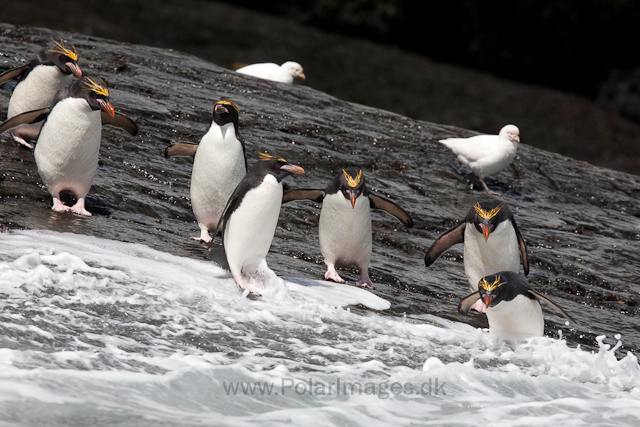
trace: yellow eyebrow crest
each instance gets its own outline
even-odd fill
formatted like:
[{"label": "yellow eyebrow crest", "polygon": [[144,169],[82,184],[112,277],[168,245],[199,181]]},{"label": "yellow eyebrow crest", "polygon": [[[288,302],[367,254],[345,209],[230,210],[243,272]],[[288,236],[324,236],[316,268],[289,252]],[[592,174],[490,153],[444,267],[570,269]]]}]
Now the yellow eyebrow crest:
[{"label": "yellow eyebrow crest", "polygon": [[259,155],[259,160],[263,161],[267,161],[272,160],[279,161],[287,163],[287,161],[286,160],[282,158],[278,158],[270,155],[269,154],[260,152]]},{"label": "yellow eyebrow crest", "polygon": [[87,87],[94,92],[99,95],[101,95],[107,97],[109,96],[109,92],[107,88],[106,89],[106,84],[100,79],[101,84],[97,83],[89,78],[86,78],[85,85]]},{"label": "yellow eyebrow crest", "polygon": [[229,101],[223,100],[220,101],[215,104],[227,105],[233,108],[236,112],[237,113],[239,113],[239,110],[237,106],[233,103]]},{"label": "yellow eyebrow crest", "polygon": [[54,46],[58,49],[56,50],[52,50],[49,52],[55,53],[59,53],[69,57],[70,58],[75,61],[79,60],[78,59],[78,55],[75,46],[72,45],[71,47],[73,51],[65,47],[62,41],[58,42],[59,41],[53,41]]},{"label": "yellow eyebrow crest", "polygon": [[496,288],[505,284],[507,283],[505,282],[500,282],[501,279],[499,275],[498,275],[492,284],[488,283],[485,277],[481,280],[479,284],[479,288],[481,288],[487,291],[492,291],[496,289]]},{"label": "yellow eyebrow crest", "polygon": [[474,207],[474,208],[478,215],[483,218],[488,220],[492,218],[498,214],[502,208],[498,207],[494,208],[490,211],[487,212],[486,210],[482,209],[478,201]]},{"label": "yellow eyebrow crest", "polygon": [[359,183],[362,177],[362,170],[359,171],[355,179],[353,178],[343,169],[343,173],[345,178],[347,182],[350,187],[356,187]]}]

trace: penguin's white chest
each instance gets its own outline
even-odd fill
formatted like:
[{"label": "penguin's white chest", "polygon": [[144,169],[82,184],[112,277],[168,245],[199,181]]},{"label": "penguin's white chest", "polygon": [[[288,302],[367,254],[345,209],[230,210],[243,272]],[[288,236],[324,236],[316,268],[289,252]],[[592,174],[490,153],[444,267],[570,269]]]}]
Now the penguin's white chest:
[{"label": "penguin's white chest", "polygon": [[544,321],[540,304],[537,300],[531,299],[523,295],[517,295],[512,301],[503,301],[492,307],[486,308],[486,313],[489,324],[489,329],[491,334],[494,339],[519,339],[542,336],[544,332]]},{"label": "penguin's white chest", "polygon": [[202,138],[195,155],[192,173],[190,191],[193,210],[198,222],[210,229],[215,228],[227,202],[236,187],[245,175],[246,171],[242,146],[235,133],[235,129],[232,122],[221,127],[214,123],[207,134]]},{"label": "penguin's white chest", "polygon": [[10,118],[22,113],[51,106],[55,93],[60,89],[70,84],[73,79],[73,74],[66,75],[61,72],[57,66],[53,66],[39,65],[32,70],[25,79],[16,86],[10,100],[8,108],[7,117]]},{"label": "penguin's white chest", "polygon": [[58,103],[51,111],[41,131],[34,153],[39,173],[44,183],[52,194],[57,194],[61,191],[66,190],[72,191],[77,197],[84,197],[88,192],[97,171],[101,134],[101,119],[100,112],[92,110],[84,99],[76,98],[66,98]]},{"label": "penguin's white chest", "polygon": [[249,273],[253,273],[261,262],[264,261],[269,250],[276,228],[281,206],[283,191],[282,186],[273,175],[267,174],[259,185],[246,193],[237,209],[228,218],[224,236],[224,243],[225,251],[231,272],[235,276],[243,270]]},{"label": "penguin's white chest", "polygon": [[483,235],[475,229],[473,225],[467,223],[464,236],[464,268],[472,291],[478,290],[478,282],[482,277],[502,271],[508,271],[519,272],[520,260],[520,253],[517,236],[510,221],[502,221],[490,235],[486,243]]},{"label": "penguin's white chest", "polygon": [[372,247],[372,237],[370,203],[368,197],[360,196],[356,199],[355,207],[352,207],[350,200],[346,199],[342,193],[338,192],[324,197],[319,223],[319,239],[321,251],[327,264],[356,265],[361,268],[368,266],[371,257]]}]

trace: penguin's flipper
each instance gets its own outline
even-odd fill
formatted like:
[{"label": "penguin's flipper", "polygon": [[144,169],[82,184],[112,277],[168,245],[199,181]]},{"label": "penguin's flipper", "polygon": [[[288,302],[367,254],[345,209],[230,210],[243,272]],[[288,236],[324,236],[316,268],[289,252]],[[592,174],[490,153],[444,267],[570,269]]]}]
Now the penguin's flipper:
[{"label": "penguin's flipper", "polygon": [[102,125],[109,125],[117,127],[126,131],[134,136],[138,134],[138,127],[133,120],[122,114],[117,113],[112,117],[103,111],[101,114]]},{"label": "penguin's flipper", "polygon": [[182,157],[189,157],[194,158],[198,147],[198,145],[189,143],[177,142],[164,149],[163,156],[167,158],[179,156]]},{"label": "penguin's flipper", "polygon": [[8,70],[0,75],[0,85],[4,83],[9,80],[13,79],[19,76],[28,69],[29,65],[28,64],[20,67],[18,67]]},{"label": "penguin's flipper", "polygon": [[459,225],[445,232],[434,242],[425,255],[425,265],[428,267],[443,253],[455,244],[464,242],[464,234],[466,223],[465,221]]},{"label": "penguin's flipper", "polygon": [[[224,228],[228,222],[228,216],[237,208],[241,201],[240,193],[244,190],[241,187],[242,181],[236,188],[230,197],[220,217],[219,221],[213,234],[216,237],[221,230],[224,235]],[[224,245],[224,236],[223,237],[223,247]]]},{"label": "penguin's flipper", "polygon": [[460,302],[458,308],[459,313],[467,315],[474,303],[476,303],[479,299],[480,301],[480,296],[479,291],[476,291],[471,294],[463,298]]},{"label": "penguin's flipper", "polygon": [[413,220],[406,211],[399,206],[393,202],[382,197],[373,194],[369,194],[370,204],[371,208],[383,210],[391,215],[395,217],[403,223],[406,227],[411,228],[413,227]]},{"label": "penguin's flipper", "polygon": [[314,201],[318,203],[322,203],[325,195],[324,190],[310,189],[292,189],[284,192],[283,197],[282,204],[286,203],[290,201],[301,200],[310,200]]},{"label": "penguin's flipper", "polygon": [[215,244],[211,246],[210,251],[208,255],[210,260],[218,265],[226,271],[230,271],[230,269],[224,248],[222,245]]},{"label": "penguin's flipper", "polygon": [[521,254],[522,262],[525,275],[528,275],[529,273],[528,255],[526,245],[524,240],[518,228],[514,219],[512,217],[511,221],[517,236],[518,241]]},{"label": "penguin's flipper", "polygon": [[529,289],[528,292],[535,297],[540,300],[543,301],[548,304],[557,311],[564,317],[576,324],[578,324],[573,318],[560,307],[556,304],[546,297],[538,293],[531,289]]},{"label": "penguin's flipper", "polygon": [[8,130],[24,124],[30,124],[38,122],[44,120],[50,112],[50,108],[42,108],[44,109],[35,110],[23,113],[13,117],[0,125],[0,134]]}]

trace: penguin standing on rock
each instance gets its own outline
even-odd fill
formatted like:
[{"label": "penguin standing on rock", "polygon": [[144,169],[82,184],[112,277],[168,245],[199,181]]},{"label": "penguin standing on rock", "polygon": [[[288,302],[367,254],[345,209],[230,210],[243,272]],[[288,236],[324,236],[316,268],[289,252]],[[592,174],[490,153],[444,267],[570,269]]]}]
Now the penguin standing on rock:
[{"label": "penguin standing on rock", "polygon": [[[523,265],[525,276],[529,273],[527,249],[511,211],[507,205],[495,199],[490,199],[474,205],[469,211],[464,222],[442,234],[429,249],[425,256],[425,264],[428,268],[439,256],[455,244],[464,242],[464,267],[471,290],[476,291],[479,282],[484,276],[505,270],[512,271],[518,273],[521,260]],[[483,313],[485,308],[482,301],[478,300],[472,308],[477,311]]]},{"label": "penguin standing on rock", "polygon": [[486,311],[490,333],[494,339],[519,339],[542,336],[544,332],[544,321],[539,301],[544,301],[566,318],[577,324],[564,310],[547,298],[535,291],[524,276],[510,271],[502,271],[482,278],[477,285],[479,289],[461,300],[458,309],[460,313],[467,314],[474,303],[481,299],[487,307]]},{"label": "penguin standing on rock", "polygon": [[223,242],[221,248],[222,254],[214,252],[214,257],[223,267],[231,272],[235,281],[242,289],[246,289],[257,296],[261,293],[247,285],[242,273],[252,276],[262,264],[266,268],[266,259],[275,231],[283,198],[282,180],[292,174],[304,174],[304,168],[290,164],[284,159],[260,153],[260,160],[252,166],[231,195],[218,224],[218,228],[222,227]]},{"label": "penguin standing on rock", "polygon": [[349,169],[343,170],[335,176],[325,190],[296,189],[287,191],[284,196],[283,202],[308,199],[322,204],[322,208],[319,222],[319,238],[321,250],[327,266],[325,278],[344,284],[344,279],[336,272],[335,265],[356,265],[360,271],[360,277],[356,285],[373,289],[374,285],[369,278],[368,271],[372,250],[371,209],[381,209],[400,220],[403,224],[409,228],[413,227],[413,221],[406,211],[391,201],[371,193],[366,186],[362,170]]},{"label": "penguin standing on rock", "polygon": [[246,174],[247,166],[244,143],[240,137],[238,130],[239,112],[237,106],[228,101],[218,101],[213,108],[213,119],[210,129],[202,138],[199,145],[180,143],[176,143],[167,148],[164,153],[165,157],[180,156],[194,156],[190,188],[191,204],[201,232],[200,236],[192,239],[210,243],[212,239],[208,232],[215,229],[222,215],[226,203],[236,187]]},{"label": "penguin standing on rock", "polygon": [[[84,77],[71,85],[57,92],[51,107],[20,114],[0,125],[0,133],[26,123],[33,123],[45,120],[38,137],[35,152],[35,158],[40,176],[53,198],[53,210],[57,212],[71,211],[78,214],[92,216],[85,208],[85,200],[97,171],[101,136],[101,124],[108,124],[120,127],[135,135],[138,127],[127,117],[116,113],[109,100],[109,91],[101,80]],[[77,198],[76,204],[71,207],[64,205],[60,198],[60,193],[65,190],[73,193]]]},{"label": "penguin standing on rock", "polygon": [[520,142],[519,129],[514,125],[506,125],[500,130],[499,135],[479,135],[468,138],[451,138],[439,141],[453,151],[458,157],[460,161],[471,169],[474,175],[478,177],[485,190],[489,194],[497,195],[499,194],[489,189],[484,181],[485,176],[494,174],[501,171],[509,165],[515,157],[518,146]]},{"label": "penguin standing on rock", "polygon": [[[68,48],[61,42],[56,41],[50,49],[42,49],[25,65],[9,70],[0,75],[0,84],[15,78],[20,78],[10,98],[7,114],[7,120],[25,112],[36,110],[50,106],[57,91],[72,83],[73,77],[82,78],[82,72],[77,63],[78,55],[74,46]],[[36,140],[41,124],[23,126],[14,130],[11,135],[15,141],[32,149],[34,147],[25,140]]]}]

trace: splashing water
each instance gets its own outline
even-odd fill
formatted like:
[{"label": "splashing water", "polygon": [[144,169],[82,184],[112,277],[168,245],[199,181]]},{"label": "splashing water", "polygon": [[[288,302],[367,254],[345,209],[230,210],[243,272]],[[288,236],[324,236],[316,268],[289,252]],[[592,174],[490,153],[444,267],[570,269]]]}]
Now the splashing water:
[{"label": "splashing water", "polygon": [[93,424],[160,425],[251,425],[269,423],[311,423],[315,425],[440,424],[444,418],[449,424],[542,425],[567,421],[574,425],[635,425],[640,414],[640,369],[636,356],[630,352],[619,361],[614,354],[621,342],[612,348],[598,336],[598,353],[567,346],[566,341],[538,337],[512,348],[492,342],[487,331],[428,315],[418,320],[389,318],[370,310],[349,309],[358,303],[380,311],[389,307],[388,302],[364,290],[349,286],[296,278],[283,279],[263,270],[264,296],[256,299],[242,298],[231,277],[212,263],[174,256],[139,245],[78,235],[39,231],[0,233],[0,284],[2,310],[0,316],[0,410],[6,422],[32,424],[83,425],[89,418]]}]

